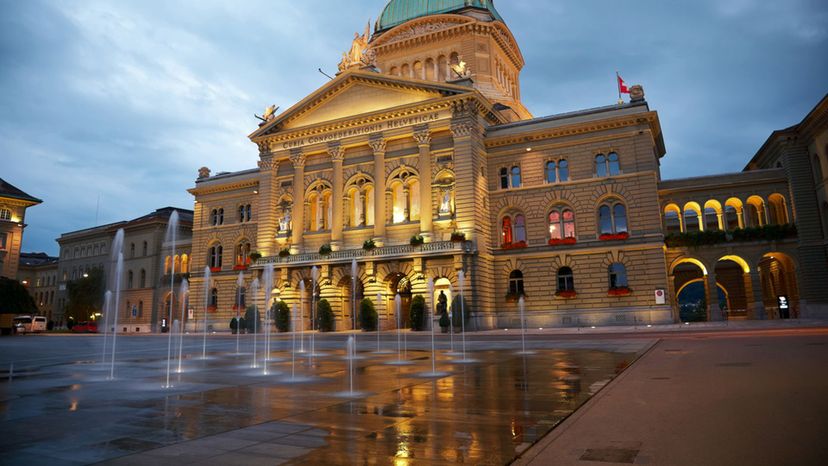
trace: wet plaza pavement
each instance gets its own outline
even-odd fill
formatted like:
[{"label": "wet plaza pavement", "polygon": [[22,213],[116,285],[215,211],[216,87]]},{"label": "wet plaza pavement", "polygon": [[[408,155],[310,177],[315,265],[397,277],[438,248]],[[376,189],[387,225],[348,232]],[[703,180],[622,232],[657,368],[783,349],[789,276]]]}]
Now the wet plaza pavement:
[{"label": "wet plaza pavement", "polygon": [[[243,337],[240,354],[235,354],[235,338],[211,335],[207,360],[201,360],[201,338],[196,335],[186,337],[181,373],[172,373],[171,388],[166,388],[167,338],[158,336],[120,338],[114,380],[108,380],[110,366],[101,364],[103,337],[53,336],[0,339],[0,367],[6,367],[0,390],[0,442],[3,464],[87,464],[105,461],[117,464],[442,464],[447,463],[506,464],[565,418],[626,367],[653,342],[643,339],[588,341],[531,340],[529,347],[535,354],[519,355],[520,341],[513,336],[469,342],[469,362],[460,363],[450,354],[448,336],[439,336],[437,370],[444,373],[433,376],[429,334],[409,335],[406,366],[389,364],[398,359],[395,335],[384,333],[381,348],[392,351],[378,355],[375,334],[359,334],[354,375],[355,393],[350,393],[344,334],[317,336],[316,349],[326,354],[313,358],[296,353],[295,373],[289,337],[273,340],[267,376],[261,360],[253,370],[252,337]],[[265,357],[258,340],[260,358]]]}]

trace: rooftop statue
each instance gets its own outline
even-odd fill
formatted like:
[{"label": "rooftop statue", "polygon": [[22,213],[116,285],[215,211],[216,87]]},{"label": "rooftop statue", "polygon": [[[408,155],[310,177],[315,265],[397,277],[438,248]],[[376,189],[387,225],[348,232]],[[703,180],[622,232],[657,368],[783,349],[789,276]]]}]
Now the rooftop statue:
[{"label": "rooftop statue", "polygon": [[342,72],[351,68],[360,68],[373,66],[375,62],[375,52],[369,48],[370,32],[370,21],[363,34],[355,33],[350,50],[344,53],[341,61],[338,66],[339,71]]},{"label": "rooftop statue", "polygon": [[280,107],[275,105],[267,106],[262,116],[257,115],[253,114],[256,118],[262,121],[262,124],[269,122],[275,118],[276,112]]}]

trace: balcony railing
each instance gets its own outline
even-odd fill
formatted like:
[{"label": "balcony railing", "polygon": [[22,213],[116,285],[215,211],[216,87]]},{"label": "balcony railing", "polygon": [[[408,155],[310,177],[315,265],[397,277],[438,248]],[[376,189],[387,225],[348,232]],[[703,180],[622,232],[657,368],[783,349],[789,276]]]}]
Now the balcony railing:
[{"label": "balcony railing", "polygon": [[428,243],[419,246],[405,245],[398,245],[374,248],[370,250],[360,249],[354,249],[338,251],[325,255],[317,253],[306,253],[281,257],[275,256],[260,258],[253,267],[260,268],[270,264],[278,265],[297,264],[312,264],[332,262],[347,262],[354,259],[361,260],[369,259],[426,256],[444,252],[470,254],[474,252],[474,244],[470,241],[456,242],[444,241]]}]

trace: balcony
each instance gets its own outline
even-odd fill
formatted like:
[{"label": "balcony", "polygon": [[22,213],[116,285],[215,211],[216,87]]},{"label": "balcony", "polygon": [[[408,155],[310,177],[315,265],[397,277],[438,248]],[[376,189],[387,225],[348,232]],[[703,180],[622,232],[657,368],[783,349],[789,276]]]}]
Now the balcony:
[{"label": "balcony", "polygon": [[275,256],[260,258],[251,268],[262,268],[269,264],[278,265],[317,265],[323,263],[336,263],[349,262],[354,259],[361,261],[367,260],[404,258],[460,254],[471,254],[475,252],[473,241],[452,242],[448,241],[438,242],[427,243],[417,246],[413,246],[408,244],[382,247],[369,250],[359,249],[343,250],[324,255],[317,253],[309,253],[293,255],[283,257]]}]

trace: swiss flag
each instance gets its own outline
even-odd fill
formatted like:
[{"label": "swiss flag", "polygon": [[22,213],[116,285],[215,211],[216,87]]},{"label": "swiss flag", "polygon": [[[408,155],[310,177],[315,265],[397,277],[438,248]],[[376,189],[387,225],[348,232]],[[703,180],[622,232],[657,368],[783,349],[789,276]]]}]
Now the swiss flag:
[{"label": "swiss flag", "polygon": [[630,93],[629,89],[623,79],[619,75],[617,76],[618,82],[619,93],[625,94],[629,94]]}]

